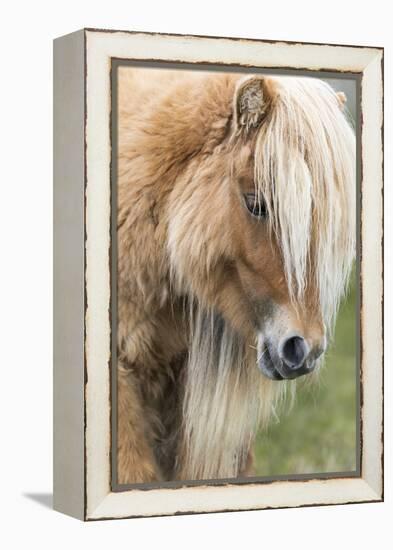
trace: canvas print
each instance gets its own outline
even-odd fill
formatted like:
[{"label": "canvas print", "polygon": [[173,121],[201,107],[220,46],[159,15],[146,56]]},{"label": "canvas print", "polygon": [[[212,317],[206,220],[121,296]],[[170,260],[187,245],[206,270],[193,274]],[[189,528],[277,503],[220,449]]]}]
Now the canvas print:
[{"label": "canvas print", "polygon": [[357,448],[358,418],[356,208],[356,81],[349,78],[270,74],[262,72],[137,66],[123,61],[112,68],[112,137],[113,279],[112,336],[114,340],[112,399],[112,463],[116,488],[137,484],[281,478],[357,472],[358,464]]}]

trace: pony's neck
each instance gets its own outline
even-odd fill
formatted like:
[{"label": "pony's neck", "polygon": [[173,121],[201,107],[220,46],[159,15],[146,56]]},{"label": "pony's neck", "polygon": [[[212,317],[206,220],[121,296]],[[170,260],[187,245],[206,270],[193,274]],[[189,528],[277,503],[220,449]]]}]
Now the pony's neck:
[{"label": "pony's neck", "polygon": [[[146,110],[143,103],[139,104],[137,113],[129,113],[129,121],[123,122],[125,132],[120,127],[120,156],[125,156],[142,167],[145,176],[141,184],[157,194],[174,186],[177,178],[185,169],[190,161],[199,154],[210,154],[216,145],[222,141],[227,133],[232,110],[232,99],[237,76],[231,75],[204,75],[194,78],[174,79],[173,84],[160,94],[153,104],[146,97]],[[129,128],[132,123],[133,131],[129,133]]]},{"label": "pony's neck", "polygon": [[[135,255],[144,265],[150,277],[155,276],[155,285],[160,285],[168,268],[166,257],[167,229],[170,213],[169,200],[172,193],[191,165],[197,170],[199,160],[211,155],[218,144],[222,143],[229,131],[232,109],[232,97],[237,76],[204,74],[190,80],[175,79],[173,84],[152,103],[151,97],[145,104],[141,101],[137,111],[122,112],[118,144],[120,172],[118,176],[119,275],[132,273],[129,259],[136,248]],[[135,238],[140,231],[141,235]]]}]

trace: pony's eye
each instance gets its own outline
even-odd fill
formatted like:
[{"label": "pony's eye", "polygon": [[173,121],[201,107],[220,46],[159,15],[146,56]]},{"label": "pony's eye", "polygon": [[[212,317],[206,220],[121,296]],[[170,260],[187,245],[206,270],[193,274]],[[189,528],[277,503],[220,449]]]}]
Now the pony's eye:
[{"label": "pony's eye", "polygon": [[263,199],[261,198],[258,199],[254,193],[246,193],[244,196],[245,203],[248,210],[254,217],[261,218],[265,218],[267,215],[267,208],[265,203]]}]

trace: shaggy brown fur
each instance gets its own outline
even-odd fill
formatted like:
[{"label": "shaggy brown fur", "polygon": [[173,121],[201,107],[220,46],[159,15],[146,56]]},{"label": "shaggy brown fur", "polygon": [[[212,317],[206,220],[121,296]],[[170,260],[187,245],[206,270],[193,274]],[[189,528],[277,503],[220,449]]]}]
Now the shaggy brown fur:
[{"label": "shaggy brown fur", "polygon": [[[305,336],[311,347],[319,345],[325,334],[325,324],[319,292],[319,279],[308,259],[304,287],[300,276],[294,292],[288,279],[286,260],[289,253],[280,243],[282,228],[256,223],[244,207],[243,194],[255,191],[255,152],[260,132],[276,109],[283,85],[279,78],[245,77],[240,75],[119,68],[118,213],[118,483],[150,482],[159,480],[231,477],[251,472],[253,438],[258,424],[267,420],[283,385],[264,377],[256,366],[256,337],[271,318]],[[318,243],[310,238],[308,257],[318,249]],[[345,279],[347,267],[341,266],[341,278]],[[349,231],[341,220],[341,232]],[[310,234],[316,231],[315,223],[310,229]]]}]

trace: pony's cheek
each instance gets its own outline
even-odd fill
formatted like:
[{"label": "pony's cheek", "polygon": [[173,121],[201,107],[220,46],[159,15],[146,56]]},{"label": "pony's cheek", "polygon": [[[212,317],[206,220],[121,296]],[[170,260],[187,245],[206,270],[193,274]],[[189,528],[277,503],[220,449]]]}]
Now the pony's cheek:
[{"label": "pony's cheek", "polygon": [[262,258],[255,261],[238,261],[237,266],[238,271],[243,290],[249,301],[253,305],[253,309],[262,317],[267,304],[270,304],[268,309],[271,310],[271,304],[284,305],[288,304],[290,301],[284,274],[278,262],[275,262],[268,258]]}]

